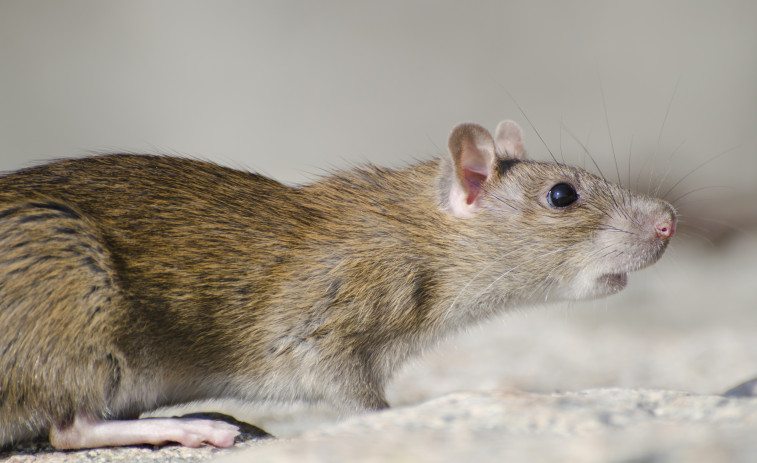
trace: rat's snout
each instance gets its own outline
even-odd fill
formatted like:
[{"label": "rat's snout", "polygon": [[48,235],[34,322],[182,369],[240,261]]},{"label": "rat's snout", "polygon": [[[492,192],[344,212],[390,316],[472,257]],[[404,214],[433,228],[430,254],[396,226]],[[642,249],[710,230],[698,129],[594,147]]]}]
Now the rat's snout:
[{"label": "rat's snout", "polygon": [[675,213],[671,206],[665,204],[662,208],[654,212],[652,219],[656,239],[666,240],[670,238],[675,234],[676,228],[676,218]]}]

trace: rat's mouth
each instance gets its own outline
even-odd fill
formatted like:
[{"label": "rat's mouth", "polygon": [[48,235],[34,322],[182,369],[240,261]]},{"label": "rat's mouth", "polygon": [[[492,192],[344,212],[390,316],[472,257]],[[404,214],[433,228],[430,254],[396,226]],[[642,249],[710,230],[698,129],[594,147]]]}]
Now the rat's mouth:
[{"label": "rat's mouth", "polygon": [[627,285],[628,279],[628,274],[626,271],[621,273],[612,273],[600,275],[597,280],[597,283],[608,290],[608,292],[612,293],[617,292],[623,289]]},{"label": "rat's mouth", "polygon": [[585,300],[608,296],[617,293],[626,287],[628,280],[628,271],[614,269],[609,272],[603,273],[597,273],[581,274],[569,285],[565,288],[570,292],[566,293],[566,298],[572,300]]}]

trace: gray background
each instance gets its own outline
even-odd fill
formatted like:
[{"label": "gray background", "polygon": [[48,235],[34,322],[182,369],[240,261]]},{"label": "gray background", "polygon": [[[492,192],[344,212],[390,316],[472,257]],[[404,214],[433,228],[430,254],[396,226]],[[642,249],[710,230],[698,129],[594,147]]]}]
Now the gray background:
[{"label": "gray background", "polygon": [[[550,159],[534,128],[556,156],[578,165],[590,165],[566,128],[587,146],[605,174],[639,190],[664,192],[683,179],[668,196],[682,211],[680,234],[661,263],[632,277],[628,291],[603,301],[518,312],[443,344],[440,349],[407,367],[389,389],[393,405],[414,403],[455,390],[491,388],[542,391],[603,386],[671,388],[713,394],[757,374],[755,262],[757,211],[757,2],[642,1],[460,2],[428,1],[374,2],[0,1],[0,170],[12,170],[52,158],[107,151],[155,152],[195,156],[262,172],[291,183],[303,182],[329,170],[366,162],[395,166],[446,153],[446,137],[455,123],[471,119],[492,129],[500,119],[513,118],[522,124],[532,158]],[[297,433],[284,422],[303,423],[301,412],[276,416],[255,421],[278,433]],[[534,125],[529,124],[509,94],[517,100]]]},{"label": "gray background", "polygon": [[[692,175],[677,192],[708,185],[732,185],[755,193],[757,98],[757,7],[754,2],[641,1],[461,2],[429,1],[371,2],[21,1],[0,1],[0,169],[15,169],[44,159],[107,151],[163,152],[197,156],[264,172],[284,181],[300,183],[329,168],[364,162],[398,165],[446,152],[446,137],[454,123],[471,120],[493,128],[500,119],[513,118],[523,125],[532,157],[548,160],[547,151],[509,96],[517,100],[554,153],[575,164],[584,164],[583,151],[561,127],[566,127],[588,146],[608,176],[615,177],[612,150],[614,145],[623,180],[630,160],[632,184],[657,186],[668,169],[667,184],[672,184],[697,164],[730,148],[736,149]],[[724,193],[708,189],[694,198],[704,199]]]}]

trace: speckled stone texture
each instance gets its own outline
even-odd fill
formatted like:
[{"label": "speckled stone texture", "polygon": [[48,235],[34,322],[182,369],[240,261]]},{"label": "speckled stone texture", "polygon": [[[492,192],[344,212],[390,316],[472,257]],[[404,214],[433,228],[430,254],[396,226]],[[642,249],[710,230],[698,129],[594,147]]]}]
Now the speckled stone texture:
[{"label": "speckled stone texture", "polygon": [[261,461],[416,461],[421,462],[454,461],[496,462],[501,461],[578,461],[585,462],[678,461],[682,462],[753,461],[757,455],[757,442],[753,438],[757,429],[757,400],[729,399],[718,396],[699,396],[680,392],[632,389],[595,389],[574,393],[538,394],[494,392],[466,392],[448,395],[417,406],[358,417],[323,429],[315,429],[292,441],[273,441],[249,450],[231,455],[222,460],[226,462]]}]

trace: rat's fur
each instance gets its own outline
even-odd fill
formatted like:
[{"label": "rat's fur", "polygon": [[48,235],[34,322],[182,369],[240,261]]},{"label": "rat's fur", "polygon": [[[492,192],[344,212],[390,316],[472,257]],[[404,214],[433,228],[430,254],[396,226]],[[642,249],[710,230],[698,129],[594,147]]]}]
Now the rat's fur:
[{"label": "rat's fur", "polygon": [[[675,223],[673,209],[665,202],[631,193],[582,170],[562,165],[523,160],[520,130],[512,123],[498,133],[499,147],[479,126],[460,125],[451,138],[452,160],[434,160],[396,171],[372,167],[340,172],[309,185],[293,188],[264,177],[195,160],[160,156],[112,155],[60,161],[0,177],[0,416],[0,446],[70,426],[78,414],[95,420],[135,418],[143,411],[199,399],[233,397],[245,400],[324,400],[353,409],[386,408],[383,387],[403,359],[450,332],[512,306],[549,300],[597,297],[620,290],[626,281],[618,276],[656,261],[668,242],[653,232],[657,222]],[[580,194],[577,203],[563,209],[550,208],[546,197],[552,185],[569,181]]]}]

